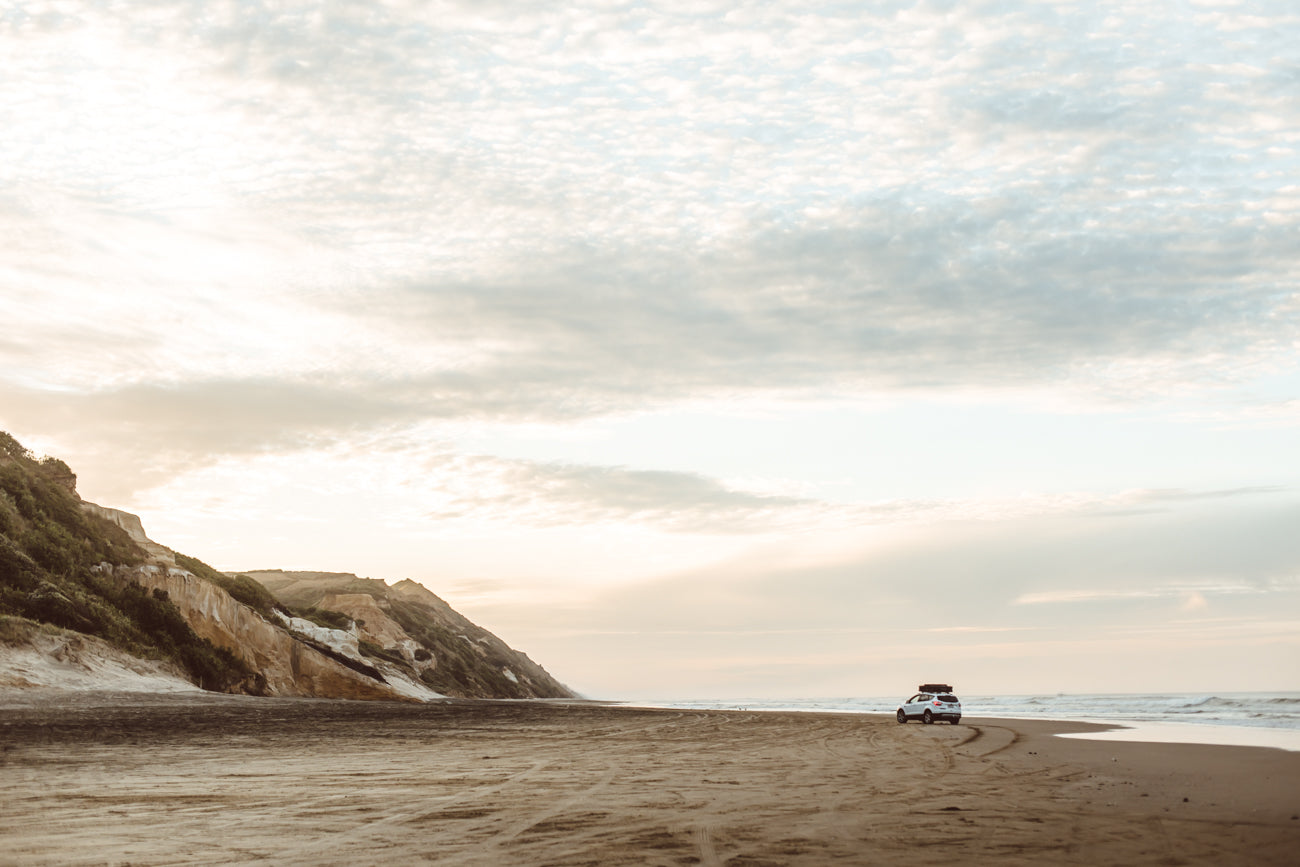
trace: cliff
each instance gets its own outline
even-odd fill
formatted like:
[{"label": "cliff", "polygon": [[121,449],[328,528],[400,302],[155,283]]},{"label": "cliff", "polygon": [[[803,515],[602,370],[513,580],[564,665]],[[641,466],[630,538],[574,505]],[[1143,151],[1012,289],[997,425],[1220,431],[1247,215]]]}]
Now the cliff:
[{"label": "cliff", "polygon": [[[120,659],[110,662],[105,648],[143,662],[141,672],[157,665],[206,689],[256,694],[377,700],[424,700],[449,695],[488,698],[560,697],[573,695],[525,656],[462,617],[422,586],[406,580],[391,588],[384,582],[326,573],[265,573],[304,576],[298,603],[279,600],[262,584],[240,574],[225,574],[149,539],[138,515],[80,500],[73,471],[55,458],[36,459],[9,435],[0,431],[0,650],[0,687],[45,683],[22,673],[39,671],[81,684],[98,669],[89,662],[102,655],[105,666],[121,668]],[[74,677],[63,661],[75,658],[85,674]],[[39,657],[50,663],[42,668],[31,661]]]},{"label": "cliff", "polygon": [[520,651],[512,649],[498,636],[470,621],[422,585],[407,578],[394,584],[349,573],[257,570],[240,573],[262,584],[284,606],[347,624],[347,629],[357,636],[359,647],[371,660],[385,660],[399,671],[444,695],[468,697],[490,696],[516,698],[574,698],[575,694]]},{"label": "cliff", "polygon": [[411,683],[391,683],[381,675],[373,675],[353,669],[282,626],[268,621],[247,605],[234,600],[229,593],[183,569],[151,565],[115,571],[116,576],[162,592],[180,610],[196,634],[240,658],[255,673],[251,681],[241,686],[241,691],[271,695],[372,700],[376,699],[397,700],[439,697],[433,691]]}]

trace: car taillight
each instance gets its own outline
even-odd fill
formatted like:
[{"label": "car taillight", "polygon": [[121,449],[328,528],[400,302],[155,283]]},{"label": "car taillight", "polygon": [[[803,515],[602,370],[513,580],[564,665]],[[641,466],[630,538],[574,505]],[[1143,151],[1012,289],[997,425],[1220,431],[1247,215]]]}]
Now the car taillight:
[{"label": "car taillight", "polygon": [[933,701],[934,706],[938,707],[943,706],[941,702],[937,700]]}]

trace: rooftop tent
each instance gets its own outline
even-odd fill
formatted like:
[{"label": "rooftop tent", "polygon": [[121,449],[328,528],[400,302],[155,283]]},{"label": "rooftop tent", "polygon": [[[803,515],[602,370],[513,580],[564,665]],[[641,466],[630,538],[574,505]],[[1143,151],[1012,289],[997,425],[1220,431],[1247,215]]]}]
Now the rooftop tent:
[{"label": "rooftop tent", "polygon": [[953,692],[953,687],[945,684],[922,684],[918,686],[918,692],[927,693],[949,693]]}]

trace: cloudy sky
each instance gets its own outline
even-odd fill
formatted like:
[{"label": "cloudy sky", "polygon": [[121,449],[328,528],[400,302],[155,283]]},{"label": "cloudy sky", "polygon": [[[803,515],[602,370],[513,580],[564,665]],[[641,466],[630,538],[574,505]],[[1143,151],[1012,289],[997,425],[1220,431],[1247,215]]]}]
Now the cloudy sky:
[{"label": "cloudy sky", "polygon": [[600,698],[901,695],[928,678],[978,692],[1300,689],[1300,14],[1291,0],[744,2],[352,2],[228,0],[31,0],[0,11],[0,428],[74,466],[85,498],[140,513],[154,539],[225,569],[322,569],[422,582],[583,693]]}]

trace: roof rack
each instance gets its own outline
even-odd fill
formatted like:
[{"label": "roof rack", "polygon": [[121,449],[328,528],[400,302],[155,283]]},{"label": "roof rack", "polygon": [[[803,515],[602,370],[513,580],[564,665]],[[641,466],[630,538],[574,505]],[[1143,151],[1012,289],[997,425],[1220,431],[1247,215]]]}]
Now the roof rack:
[{"label": "roof rack", "polygon": [[953,692],[953,687],[945,684],[922,684],[918,686],[918,692],[927,693],[949,693]]}]

